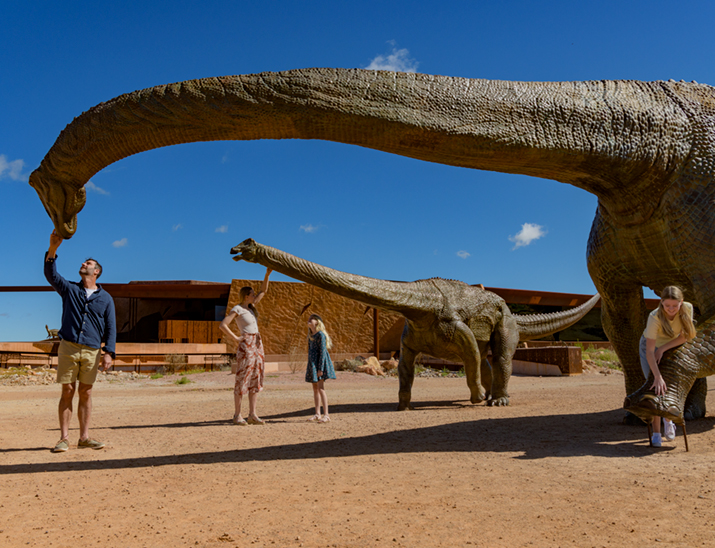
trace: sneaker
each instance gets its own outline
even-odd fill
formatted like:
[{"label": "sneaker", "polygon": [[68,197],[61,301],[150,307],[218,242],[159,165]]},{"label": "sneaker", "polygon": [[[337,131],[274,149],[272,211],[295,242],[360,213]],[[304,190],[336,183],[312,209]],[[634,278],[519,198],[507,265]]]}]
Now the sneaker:
[{"label": "sneaker", "polygon": [[101,449],[105,447],[105,443],[90,438],[86,438],[88,439],[78,441],[78,448],[89,448],[97,450],[97,449]]},{"label": "sneaker", "polygon": [[651,441],[651,445],[654,447],[661,447],[662,445],[662,438],[660,433],[653,433]]},{"label": "sneaker", "polygon": [[676,425],[671,421],[667,419],[663,419],[664,425],[664,430],[663,437],[668,441],[673,441],[676,436]]},{"label": "sneaker", "polygon": [[67,439],[63,439],[57,442],[57,443],[52,450],[52,452],[64,452],[68,451],[69,447],[69,444]]}]

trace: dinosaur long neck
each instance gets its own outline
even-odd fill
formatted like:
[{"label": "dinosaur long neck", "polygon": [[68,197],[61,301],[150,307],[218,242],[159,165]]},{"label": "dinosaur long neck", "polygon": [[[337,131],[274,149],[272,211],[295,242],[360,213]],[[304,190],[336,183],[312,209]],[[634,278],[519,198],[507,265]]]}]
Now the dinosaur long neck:
[{"label": "dinosaur long neck", "polygon": [[[688,122],[681,103],[673,99],[675,84],[630,82],[529,83],[463,79],[428,75],[340,69],[307,69],[284,72],[210,78],[159,86],[123,95],[90,109],[67,126],[30,180],[56,224],[60,221],[68,223],[65,233],[75,231],[67,216],[83,206],[84,196],[75,196],[92,175],[117,160],[150,149],[193,141],[275,139],[320,139],[352,144],[442,164],[544,177],[575,185],[599,196],[610,212],[637,218],[641,209],[656,206],[669,174],[688,153],[689,147],[669,134],[682,131]],[[51,193],[70,203],[58,206],[49,199]],[[52,189],[53,185],[64,185],[62,193]]]},{"label": "dinosaur long neck", "polygon": [[391,282],[352,274],[328,268],[271,247],[257,244],[255,255],[251,260],[286,275],[348,298],[379,308],[410,314],[417,309],[425,309],[425,293],[414,291],[414,283]]}]

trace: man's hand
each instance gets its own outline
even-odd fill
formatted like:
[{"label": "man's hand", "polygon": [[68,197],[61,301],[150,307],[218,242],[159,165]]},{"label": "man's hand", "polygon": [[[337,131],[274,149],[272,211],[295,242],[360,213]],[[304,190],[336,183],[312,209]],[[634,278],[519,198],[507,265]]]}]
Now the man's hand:
[{"label": "man's hand", "polygon": [[113,364],[113,360],[111,354],[105,352],[102,356],[101,365],[101,370],[105,372],[111,368]]},{"label": "man's hand", "polygon": [[56,251],[63,241],[63,238],[59,235],[55,228],[50,236],[50,243],[48,251],[48,258],[54,259],[56,255]]}]

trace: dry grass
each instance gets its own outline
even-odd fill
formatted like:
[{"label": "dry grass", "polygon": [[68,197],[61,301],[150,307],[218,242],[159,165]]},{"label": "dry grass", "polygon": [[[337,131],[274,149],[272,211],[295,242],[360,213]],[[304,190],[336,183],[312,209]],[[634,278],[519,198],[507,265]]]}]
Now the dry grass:
[{"label": "dry grass", "polygon": [[599,367],[604,367],[617,370],[622,370],[622,368],[618,357],[614,351],[610,349],[598,349],[586,344],[584,345],[579,345],[582,349],[582,360],[590,362]]}]

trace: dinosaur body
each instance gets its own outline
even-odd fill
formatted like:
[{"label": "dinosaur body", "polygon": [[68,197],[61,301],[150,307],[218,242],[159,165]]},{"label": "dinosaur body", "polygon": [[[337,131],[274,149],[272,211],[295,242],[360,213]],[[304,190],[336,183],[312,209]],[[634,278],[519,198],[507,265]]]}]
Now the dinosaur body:
[{"label": "dinosaur body", "polygon": [[[588,270],[602,298],[603,326],[623,365],[626,389],[633,412],[685,415],[690,380],[696,386],[688,401],[688,417],[702,416],[705,411],[705,376],[715,373],[710,351],[715,345],[715,253],[712,239],[715,232],[715,183],[715,88],[695,83],[619,81],[565,82],[506,82],[363,70],[307,69],[284,72],[210,78],[160,86],[123,95],[90,109],[67,126],[30,179],[61,236],[69,239],[76,229],[76,215],[85,203],[84,185],[93,174],[121,158],[150,149],[180,143],[227,139],[321,139],[351,144],[447,165],[522,174],[552,179],[582,188],[598,196],[599,205],[588,242]],[[664,286],[678,284],[700,312],[698,336],[676,352],[665,353],[662,371],[677,376],[680,366],[692,371],[685,384],[664,374],[669,390],[665,397],[652,399],[652,393],[636,391],[644,384],[638,357],[638,340],[645,326],[646,312],[642,288],[646,286],[659,293]],[[646,410],[637,408],[645,395]]]},{"label": "dinosaur body", "polygon": [[[595,296],[581,306],[562,312],[524,316],[512,315],[504,300],[496,294],[459,281],[436,278],[411,282],[393,282],[345,273],[316,264],[248,239],[231,249],[231,253],[239,255],[234,259],[258,263],[289,276],[372,306],[398,312],[406,318],[406,324],[402,336],[398,369],[400,385],[398,410],[411,409],[411,391],[414,378],[414,362],[419,353],[426,353],[435,357],[463,363],[472,404],[486,400],[488,405],[509,405],[508,382],[511,375],[513,356],[519,341],[540,338],[559,331],[577,322],[598,302],[599,296]],[[492,351],[491,367],[487,359],[487,349]]]}]

